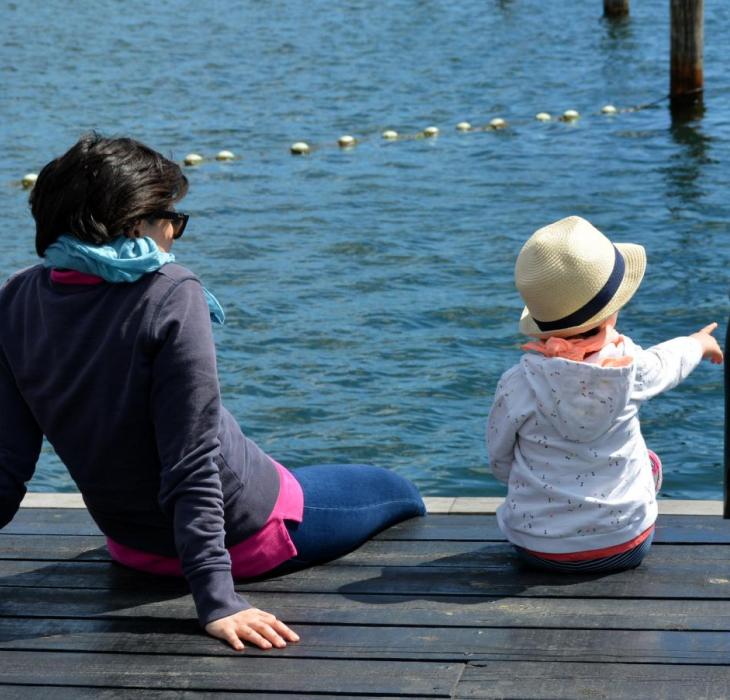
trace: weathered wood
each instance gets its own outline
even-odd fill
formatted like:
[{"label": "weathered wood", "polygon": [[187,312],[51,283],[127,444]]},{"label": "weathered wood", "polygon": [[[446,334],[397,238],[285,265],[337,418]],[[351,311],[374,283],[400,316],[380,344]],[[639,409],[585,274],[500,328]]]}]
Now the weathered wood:
[{"label": "weathered wood", "polygon": [[[248,596],[260,591],[323,593],[335,591],[346,596],[396,594],[430,598],[436,595],[468,596],[569,597],[610,597],[651,599],[665,597],[703,599],[730,599],[730,561],[713,563],[712,567],[704,569],[691,562],[652,563],[650,556],[638,569],[606,575],[583,575],[567,576],[523,568],[508,562],[492,568],[465,567],[433,564],[426,566],[349,566],[341,564],[313,568],[288,576],[237,584],[236,589]],[[147,575],[102,562],[77,561],[43,564],[19,560],[1,560],[0,565],[0,588],[31,587],[84,588],[106,590],[145,590],[153,601],[176,597],[188,591],[182,580]]]},{"label": "weathered wood", "polygon": [[[572,628],[578,619],[582,629],[617,629],[730,631],[730,607],[725,600],[681,600],[663,599],[643,600],[590,598],[530,598],[475,596],[434,596],[430,598],[413,598],[406,595],[376,594],[353,598],[331,593],[258,592],[252,595],[252,602],[294,626],[301,624],[334,624],[382,626],[487,627]],[[192,620],[195,615],[192,599],[186,595],[156,601],[143,591],[115,591],[80,589],[37,588],[14,588],[11,593],[0,597],[0,616],[30,619],[39,618],[109,619]]]},{"label": "weathered wood", "polygon": [[[330,566],[387,566],[434,565],[468,567],[487,569],[508,564],[516,565],[517,559],[511,546],[504,541],[492,542],[479,542],[471,540],[422,540],[418,541],[377,539],[368,542],[354,551],[331,563]],[[38,535],[0,535],[0,560],[30,560],[38,562],[86,561],[112,562],[103,537],[79,536],[60,536],[49,538]],[[730,558],[730,546],[723,544],[691,544],[669,545],[660,541],[651,548],[651,563],[664,563],[669,561],[722,562]]]},{"label": "weathered wood", "polygon": [[[424,501],[429,514],[475,514],[484,515],[493,514],[504,499],[500,497],[453,497],[425,496]],[[719,500],[683,499],[661,499],[658,504],[660,513],[666,513],[686,515],[721,515],[723,502]],[[79,493],[58,493],[28,492],[22,501],[21,508],[29,509],[57,508],[71,508],[82,509],[86,507]]]},{"label": "weathered wood", "polygon": [[[635,663],[659,663],[683,665],[708,664],[717,665],[730,664],[730,635],[726,632],[689,633],[682,631],[478,628],[324,625],[300,625],[297,629],[303,642],[275,651],[276,658],[306,659],[393,660],[450,662],[503,661]],[[144,654],[186,655],[199,657],[238,656],[227,645],[200,634],[193,621],[97,620],[0,620],[0,648],[3,654],[9,651],[100,652],[136,655],[140,650],[140,639],[144,639]],[[246,655],[270,658],[274,652],[263,651],[251,646]]]},{"label": "weathered wood", "polygon": [[272,611],[295,628],[303,640],[282,650],[266,652],[250,647],[243,656],[203,634],[194,619],[194,608],[184,581],[143,575],[111,563],[103,539],[84,511],[33,509],[31,519],[21,513],[11,527],[0,533],[0,697],[127,698],[132,694],[162,699],[202,697],[341,697],[346,696],[425,697],[725,697],[730,685],[730,523],[717,516],[661,516],[654,548],[639,569],[610,575],[571,577],[533,571],[522,566],[499,532],[493,516],[434,516],[401,524],[338,561],[282,577],[236,585],[255,605]]},{"label": "weathered wood", "polygon": [[[724,465],[723,498],[723,519],[730,519],[730,351],[724,354]],[[730,319],[728,323],[725,338],[725,348],[730,348]]]},{"label": "weathered wood", "polygon": [[462,664],[356,660],[294,659],[271,655],[264,661],[260,656],[241,654],[227,656],[197,657],[192,663],[190,657],[167,655],[79,653],[5,650],[0,656],[0,677],[5,684],[23,684],[31,679],[34,684],[72,685],[76,686],[215,691],[306,693],[316,692],[350,694],[361,692],[390,695],[409,694],[418,697],[449,697],[462,671]]},{"label": "weathered wood", "polygon": [[703,68],[704,22],[704,0],[671,0],[670,96],[673,104],[681,104],[698,99],[704,86]]},{"label": "weathered wood", "polygon": [[7,534],[42,534],[50,538],[60,535],[100,535],[101,533],[86,509],[74,509],[52,508],[45,509],[27,508],[21,508],[7,526],[0,531],[0,535]]},{"label": "weathered wood", "polygon": [[604,17],[613,18],[625,17],[629,15],[629,0],[604,0]]},{"label": "weathered wood", "polygon": [[[511,545],[504,543],[483,543],[455,541],[371,541],[349,554],[331,563],[331,566],[449,566],[466,569],[473,568],[483,572],[502,569],[506,566],[520,567],[518,558]],[[674,566],[680,563],[695,566],[704,566],[716,572],[729,569],[725,566],[730,559],[730,546],[709,544],[673,545],[659,543],[653,546],[644,562],[654,567]]]},{"label": "weathered wood", "polygon": [[36,534],[24,535],[0,534],[0,559],[31,559],[37,561],[64,561],[70,559],[83,559],[91,561],[111,561],[110,555],[106,547],[106,540],[103,536],[75,535],[60,535],[52,537]]},{"label": "weathered wood", "polygon": [[[492,541],[504,541],[504,537],[499,530],[494,517],[471,515],[434,515],[404,522],[390,528],[379,535],[376,539],[385,540],[457,540],[487,542]],[[730,523],[717,516],[703,516],[663,515],[658,518],[654,542],[670,542],[674,544],[715,543],[730,544]]]},{"label": "weathered wood", "polygon": [[587,698],[625,700],[660,698],[664,700],[686,700],[690,698],[717,699],[730,697],[730,667],[611,664],[598,663],[582,664],[498,662],[468,665],[457,687],[455,698],[462,700],[468,698],[520,698],[524,700],[543,700],[547,698],[560,698],[564,700],[583,700]]},{"label": "weathered wood", "polygon": [[[424,518],[415,518],[385,530],[375,539],[390,540],[446,540],[505,541],[493,516],[471,515],[431,515]],[[42,535],[49,538],[65,535],[100,536],[100,532],[85,510],[75,509],[21,509],[10,524],[0,531],[0,539],[7,534]],[[655,542],[692,543],[730,543],[730,524],[718,516],[676,515],[661,515],[658,520]]]},{"label": "weathered wood", "polygon": [[[517,565],[518,561],[511,546],[505,542],[477,542],[469,540],[425,540],[419,541],[397,540],[372,540],[351,553],[331,563],[330,566],[426,566],[430,565],[468,567],[484,570],[511,565]],[[0,536],[0,560],[24,560],[47,563],[70,561],[112,562],[103,538],[72,536],[49,538],[34,535]],[[654,545],[647,560],[656,565],[680,561],[712,566],[715,561],[721,566],[730,556],[730,548],[723,544],[691,544],[669,545],[660,541]]]},{"label": "weathered wood", "polygon": [[[239,698],[254,698],[258,700],[282,700],[282,694],[259,693],[259,691],[247,692],[226,691],[224,696],[219,693],[202,691],[158,690],[145,689],[144,696],[140,695],[139,689],[110,688],[68,686],[10,685],[0,684],[0,697],[4,700],[36,700],[50,698],[57,700],[219,700],[223,697],[227,700]],[[313,695],[296,693],[296,700],[343,700],[343,695],[319,694]],[[378,696],[358,695],[357,700],[401,700],[403,696]]]}]

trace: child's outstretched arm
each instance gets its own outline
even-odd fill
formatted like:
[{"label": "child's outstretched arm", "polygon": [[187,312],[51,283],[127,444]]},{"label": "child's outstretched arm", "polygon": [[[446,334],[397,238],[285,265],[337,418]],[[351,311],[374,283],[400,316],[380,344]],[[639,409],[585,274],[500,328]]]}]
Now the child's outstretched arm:
[{"label": "child's outstretched arm", "polygon": [[719,327],[715,321],[689,336],[699,341],[702,346],[703,352],[703,359],[708,359],[714,364],[722,364],[723,360],[723,353],[718,342],[711,334]]},{"label": "child's outstretched arm", "polygon": [[678,337],[651,347],[645,350],[638,349],[635,359],[637,364],[636,383],[632,399],[639,401],[644,401],[673,388],[685,379],[704,358],[708,359],[717,365],[723,362],[723,353],[712,333],[717,327],[717,323],[711,323],[697,332],[687,336]]}]

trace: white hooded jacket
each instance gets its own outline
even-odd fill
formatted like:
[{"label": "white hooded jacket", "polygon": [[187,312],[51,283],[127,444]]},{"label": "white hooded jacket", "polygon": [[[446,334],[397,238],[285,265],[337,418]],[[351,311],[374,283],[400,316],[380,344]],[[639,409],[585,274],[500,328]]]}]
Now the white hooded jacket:
[{"label": "white hooded jacket", "polygon": [[[497,511],[498,525],[512,543],[539,553],[571,553],[611,547],[631,541],[654,523],[658,512],[648,451],[640,430],[638,413],[641,403],[675,386],[687,377],[702,359],[702,347],[695,338],[680,337],[643,350],[624,335],[622,343],[609,345],[580,362],[528,353],[500,379],[487,425],[487,446],[492,473],[499,479],[508,483],[507,497]],[[598,364],[604,357],[631,356],[634,362],[624,367],[603,367]]]}]

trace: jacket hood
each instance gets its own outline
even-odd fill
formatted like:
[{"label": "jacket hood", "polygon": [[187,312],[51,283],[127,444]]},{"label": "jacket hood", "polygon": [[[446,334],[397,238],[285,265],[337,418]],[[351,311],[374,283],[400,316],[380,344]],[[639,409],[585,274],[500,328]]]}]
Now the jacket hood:
[{"label": "jacket hood", "polygon": [[522,356],[520,363],[528,383],[536,397],[536,411],[565,439],[582,443],[592,441],[606,433],[629,402],[636,369],[634,363],[624,367],[603,367],[599,365],[556,358],[549,358],[536,354],[528,353]]}]

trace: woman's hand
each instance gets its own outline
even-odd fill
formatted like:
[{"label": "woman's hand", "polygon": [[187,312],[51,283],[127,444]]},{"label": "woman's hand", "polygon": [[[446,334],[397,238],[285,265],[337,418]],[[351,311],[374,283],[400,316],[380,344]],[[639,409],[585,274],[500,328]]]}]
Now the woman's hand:
[{"label": "woman's hand", "polygon": [[716,339],[711,335],[718,325],[715,321],[690,336],[699,341],[702,346],[703,352],[703,359],[708,359],[715,364],[721,364],[723,361],[723,353]]},{"label": "woman's hand", "polygon": [[254,608],[250,608],[231,615],[208,623],[205,627],[206,632],[212,636],[228,642],[235,650],[240,651],[244,649],[243,640],[250,642],[263,649],[269,649],[273,646],[279,648],[286,647],[286,641],[295,642],[299,641],[299,636],[273,615],[264,611]]}]

